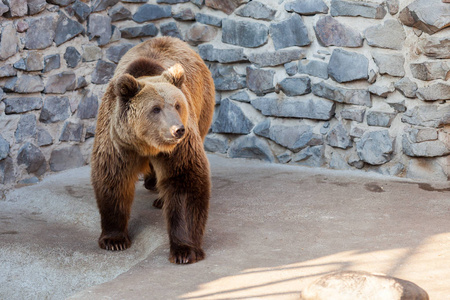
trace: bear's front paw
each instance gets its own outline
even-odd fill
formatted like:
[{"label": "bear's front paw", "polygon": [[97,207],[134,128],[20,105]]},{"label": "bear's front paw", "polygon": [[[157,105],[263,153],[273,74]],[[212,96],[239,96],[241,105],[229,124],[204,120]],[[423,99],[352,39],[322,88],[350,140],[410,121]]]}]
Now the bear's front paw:
[{"label": "bear's front paw", "polygon": [[99,239],[98,243],[99,243],[100,248],[112,251],[121,251],[126,249],[130,247],[131,245],[131,241],[127,233],[111,233],[109,234],[102,234]]},{"label": "bear's front paw", "polygon": [[182,264],[190,264],[204,259],[205,258],[205,254],[203,250],[198,248],[194,248],[187,246],[178,246],[171,249],[170,254],[169,260],[171,263]]},{"label": "bear's front paw", "polygon": [[163,205],[163,199],[161,198],[156,198],[158,199],[154,200],[153,205],[155,208],[162,209]]}]

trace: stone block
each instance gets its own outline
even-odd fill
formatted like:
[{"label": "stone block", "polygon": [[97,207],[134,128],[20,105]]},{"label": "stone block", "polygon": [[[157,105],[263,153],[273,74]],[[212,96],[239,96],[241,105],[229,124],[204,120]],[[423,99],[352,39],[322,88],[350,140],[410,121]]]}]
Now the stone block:
[{"label": "stone block", "polygon": [[102,60],[98,60],[94,72],[92,73],[91,82],[95,84],[104,84],[108,83],[111,78],[113,77],[116,66],[114,63],[107,62]]},{"label": "stone block", "polygon": [[39,176],[45,173],[47,169],[46,161],[44,156],[38,147],[28,142],[20,148],[18,152],[17,161],[18,165],[25,165],[26,169],[28,173],[32,173]]},{"label": "stone block", "polygon": [[417,84],[409,79],[408,77],[405,77],[395,83],[394,86],[394,87],[398,90],[406,97],[411,98],[415,98],[416,96],[416,92],[418,88]]},{"label": "stone block", "polygon": [[309,38],[307,29],[301,17],[297,14],[292,14],[288,19],[275,23],[271,23],[269,32],[274,44],[275,49],[277,50],[288,47],[295,46],[307,46],[312,42]]},{"label": "stone block", "polygon": [[6,64],[0,67],[0,78],[8,77],[12,77],[17,75],[17,72],[13,66],[14,65],[8,64]]},{"label": "stone block", "polygon": [[397,114],[395,113],[384,112],[378,111],[369,111],[367,114],[367,123],[370,127],[371,126],[390,127],[391,124]]},{"label": "stone block", "polygon": [[321,0],[295,0],[293,1],[287,2],[285,5],[285,10],[289,12],[294,12],[303,15],[314,15],[320,13],[327,14],[329,9],[327,5]]},{"label": "stone block", "polygon": [[216,91],[228,91],[237,90],[246,87],[246,80],[245,76],[237,73],[234,66],[230,65],[223,65],[217,64],[211,66],[210,70],[214,81]]},{"label": "stone block", "polygon": [[79,0],[75,0],[75,2],[70,6],[66,8],[66,10],[71,16],[74,15],[80,23],[84,22],[87,19],[91,12],[91,9],[89,5]]},{"label": "stone block", "polygon": [[407,123],[413,125],[428,127],[432,127],[436,128],[445,125],[450,124],[450,104],[446,104],[441,106],[431,105],[421,105],[410,108],[403,114],[402,118],[402,122]]},{"label": "stone block", "polygon": [[108,10],[108,14],[110,17],[112,22],[124,20],[130,20],[132,17],[132,15],[130,11],[121,4],[119,3]]},{"label": "stone block", "polygon": [[9,6],[8,6],[2,2],[0,2],[0,16],[1,16],[6,13],[9,12]]},{"label": "stone block", "polygon": [[56,19],[51,15],[45,16],[33,18],[28,20],[29,28],[26,32],[25,39],[25,49],[44,49],[52,45],[55,35],[56,23]]},{"label": "stone block", "polygon": [[212,133],[213,134],[209,134],[205,137],[204,146],[205,150],[210,152],[217,153],[226,153],[228,149],[229,145],[228,144],[228,138],[225,136],[220,134],[216,134]]},{"label": "stone block", "polygon": [[73,0],[47,0],[48,3],[64,7],[69,5],[75,1]]},{"label": "stone block", "polygon": [[406,35],[402,25],[398,21],[393,19],[388,19],[382,24],[372,26],[368,28],[364,31],[365,38],[367,42],[370,46],[397,50],[401,50],[403,48],[403,44],[406,38]]},{"label": "stone block", "polygon": [[236,15],[244,17],[248,17],[260,20],[264,20],[269,21],[273,20],[275,18],[276,10],[273,9],[262,3],[258,1],[251,1],[244,6],[238,9],[235,13]]},{"label": "stone block", "polygon": [[352,147],[353,143],[351,138],[347,130],[343,125],[342,123],[337,123],[328,133],[326,137],[327,144],[333,147],[335,147],[345,149]]},{"label": "stone block", "polygon": [[67,119],[70,115],[70,110],[69,97],[49,96],[45,98],[43,107],[40,114],[39,121],[43,123],[53,123]]},{"label": "stone block", "polygon": [[183,21],[194,21],[195,19],[195,13],[191,8],[187,7],[183,7],[179,6],[180,7],[175,7],[172,11],[172,18],[176,20]]},{"label": "stone block", "polygon": [[81,57],[83,62],[88,62],[95,61],[101,58],[102,56],[102,52],[101,48],[94,44],[84,44],[86,45],[82,45],[82,52]]},{"label": "stone block", "polygon": [[99,14],[90,14],[88,20],[87,31],[89,39],[90,40],[96,39],[97,43],[101,46],[109,43],[112,35],[111,18],[107,16]]},{"label": "stone block", "polygon": [[370,94],[368,90],[360,89],[350,89],[333,86],[323,81],[316,84],[312,84],[312,91],[314,95],[321,97],[341,103],[360,105],[371,107],[372,105]]},{"label": "stone block", "polygon": [[420,99],[426,101],[446,100],[450,100],[450,85],[443,83],[439,82],[425,87],[418,88],[416,92],[416,96]]},{"label": "stone block", "polygon": [[71,91],[75,89],[76,85],[76,76],[74,72],[72,71],[65,71],[51,76],[50,75],[45,86],[44,93],[48,93],[63,94],[67,92],[67,91]]},{"label": "stone block", "polygon": [[261,95],[275,91],[274,80],[275,71],[268,69],[261,69],[253,67],[254,66],[250,66],[246,68],[247,74],[246,79],[247,87],[257,95]]},{"label": "stone block", "polygon": [[360,140],[356,142],[357,153],[361,160],[369,164],[374,165],[381,165],[391,160],[393,151],[393,142],[390,137],[388,130],[382,130],[380,131],[366,131],[362,136]]},{"label": "stone block", "polygon": [[39,13],[44,10],[47,4],[45,0],[27,0],[28,12],[29,15],[34,15]]},{"label": "stone block", "polygon": [[84,26],[78,22],[67,17],[63,12],[59,12],[59,17],[56,24],[55,35],[54,39],[56,46],[58,46],[70,40],[80,34],[84,32]]},{"label": "stone block", "polygon": [[44,67],[42,53],[41,55],[40,51],[29,51],[25,61],[25,70],[28,71],[38,71],[43,70]]},{"label": "stone block", "polygon": [[222,24],[222,42],[225,43],[244,47],[253,48],[261,46],[267,43],[268,37],[269,28],[265,25],[261,23],[248,21],[237,21],[229,19],[223,19]]},{"label": "stone block", "polygon": [[22,17],[26,15],[28,9],[26,0],[8,0],[7,2],[9,6],[10,10],[9,12],[12,18],[13,17]]},{"label": "stone block", "polygon": [[226,98],[222,100],[216,114],[215,120],[211,126],[211,131],[215,133],[224,133],[243,134],[249,134],[254,126],[254,124],[251,119],[241,107],[237,103],[230,100]]},{"label": "stone block", "polygon": [[99,12],[105,10],[109,7],[111,7],[115,5],[120,1],[118,0],[92,0],[91,3],[91,11],[94,12]]},{"label": "stone block", "polygon": [[335,80],[340,83],[353,81],[361,79],[368,79],[368,59],[364,55],[353,52],[349,52],[341,49],[334,49],[328,64],[328,74]]},{"label": "stone block", "polygon": [[217,28],[207,25],[198,23],[194,23],[188,30],[186,36],[186,41],[190,43],[190,44],[197,45],[201,43],[208,42],[214,39],[218,32]]},{"label": "stone block", "polygon": [[324,62],[316,60],[309,60],[303,59],[305,60],[299,60],[297,69],[299,74],[308,74],[308,75],[324,79],[328,79],[329,78],[328,71],[328,64]]},{"label": "stone block", "polygon": [[250,0],[205,0],[205,5],[213,9],[220,10],[224,12],[229,15],[234,12],[236,8],[237,8],[241,5],[248,2]]},{"label": "stone block", "polygon": [[417,28],[431,35],[441,30],[450,25],[450,6],[446,3],[444,3],[440,0],[415,0],[403,9],[399,14],[399,18],[402,23],[408,26]]},{"label": "stone block", "polygon": [[415,63],[411,63],[410,66],[411,72],[413,77],[424,81],[428,81],[432,80],[441,79],[446,80],[448,74],[450,70],[450,66],[446,62],[440,61],[425,61],[427,62]]},{"label": "stone block", "polygon": [[355,47],[361,47],[363,44],[363,39],[360,33],[352,28],[342,24],[334,18],[330,16],[321,16],[314,27],[315,33],[318,41],[322,46]]},{"label": "stone block", "polygon": [[42,78],[38,75],[23,75],[19,77],[15,83],[14,87],[14,91],[17,93],[31,93],[40,92],[44,90],[44,86]]},{"label": "stone block", "polygon": [[408,139],[413,143],[420,143],[426,141],[430,141],[437,140],[438,138],[438,132],[436,129],[430,128],[409,128],[405,130],[405,134],[409,135],[408,136]]},{"label": "stone block", "polygon": [[232,158],[241,158],[258,159],[274,163],[275,159],[271,150],[267,142],[263,139],[257,137],[253,135],[245,135],[238,138],[231,142],[228,151],[228,156]]},{"label": "stone block", "polygon": [[10,146],[9,142],[5,140],[1,134],[0,135],[0,161],[4,159],[8,156],[10,150]]},{"label": "stone block", "polygon": [[134,47],[134,44],[130,43],[120,43],[120,44],[109,47],[106,52],[106,56],[109,60],[113,62],[118,63],[124,54],[133,47]]},{"label": "stone block", "polygon": [[372,84],[374,85],[369,86],[368,91],[372,94],[385,98],[391,93],[395,91],[395,87],[392,84],[388,86],[376,84]]},{"label": "stone block", "polygon": [[22,116],[21,114],[14,136],[15,134],[16,143],[21,143],[27,139],[28,138],[34,138],[36,134],[36,116],[33,114],[23,114]]},{"label": "stone block", "polygon": [[172,6],[159,5],[149,4],[140,5],[136,12],[133,16],[133,20],[138,23],[141,23],[170,17],[172,16],[171,7]]},{"label": "stone block", "polygon": [[158,34],[158,30],[154,24],[150,23],[142,26],[125,27],[120,29],[121,35],[122,38],[126,38],[129,39],[139,37],[144,37],[148,36],[153,37],[157,35]]},{"label": "stone block", "polygon": [[75,47],[69,46],[71,47],[67,47],[65,52],[64,54],[64,58],[68,67],[71,68],[75,68],[81,60],[81,55]]},{"label": "stone block", "polygon": [[213,44],[203,44],[198,46],[198,51],[201,58],[207,61],[216,61],[222,63],[228,63],[248,61],[246,56],[243,51],[243,48],[220,49],[214,48]]},{"label": "stone block", "polygon": [[39,128],[37,131],[37,143],[39,147],[43,146],[47,146],[53,144],[53,139],[49,132],[43,128]]},{"label": "stone block", "polygon": [[13,183],[16,180],[14,168],[14,163],[11,157],[7,157],[6,159],[0,160],[0,183],[5,184]]},{"label": "stone block", "polygon": [[319,146],[314,146],[308,147],[302,150],[296,154],[292,157],[292,161],[299,165],[301,165],[311,167],[321,167],[324,163],[324,157],[325,147],[322,145],[317,145]]},{"label": "stone block", "polygon": [[335,110],[335,103],[329,100],[314,98],[309,98],[289,97],[281,100],[273,97],[262,97],[251,100],[251,104],[265,116],[312,119],[321,120],[329,120],[333,117]]},{"label": "stone block", "polygon": [[387,74],[393,76],[401,77],[405,76],[405,72],[404,67],[405,59],[403,55],[399,54],[386,53],[382,52],[377,52],[373,51],[371,54],[375,62],[379,69],[379,74]]},{"label": "stone block", "polygon": [[19,42],[19,41],[16,30],[12,24],[5,24],[5,25],[2,29],[1,27],[0,36],[1,36],[0,43],[0,60],[5,60],[10,57],[14,55],[18,52]]},{"label": "stone block", "polygon": [[311,81],[309,77],[298,77],[294,78],[286,78],[279,82],[277,86],[279,86],[280,90],[287,96],[298,96],[310,93],[311,91]]},{"label": "stone block", "polygon": [[52,151],[49,162],[51,171],[57,172],[69,169],[80,167],[86,164],[79,147],[77,145],[68,146],[63,148],[57,148]]},{"label": "stone block", "polygon": [[363,122],[366,110],[366,108],[362,107],[345,107],[340,113],[342,119],[350,120],[355,121],[359,123],[361,123]]},{"label": "stone block", "polygon": [[439,140],[415,142],[410,139],[411,132],[407,132],[403,134],[402,139],[402,143],[403,153],[411,157],[438,157],[450,154],[450,150],[445,144],[445,143]]},{"label": "stone block", "polygon": [[383,3],[379,3],[362,1],[335,0],[334,0],[331,0],[331,10],[330,12],[332,16],[352,16],[356,17],[359,16],[367,18],[383,19],[386,13]]},{"label": "stone block", "polygon": [[281,65],[292,61],[301,59],[306,57],[306,51],[299,49],[283,49],[281,50],[268,52],[268,51],[257,53],[252,53],[248,54],[249,61],[259,67],[265,67]]},{"label": "stone block", "polygon": [[67,142],[68,141],[81,142],[82,138],[83,128],[83,124],[81,123],[77,123],[66,121],[64,124],[59,140]]},{"label": "stone block", "polygon": [[9,97],[3,100],[5,104],[5,114],[17,114],[26,112],[34,110],[38,110],[41,109],[42,105],[42,98],[40,97]]},{"label": "stone block", "polygon": [[429,36],[423,35],[417,44],[417,51],[419,54],[422,53],[429,57],[441,59],[450,58],[450,37],[439,37]]},{"label": "stone block", "polygon": [[162,35],[165,36],[169,36],[178,38],[182,40],[184,40],[183,39],[179,30],[177,26],[176,22],[168,22],[166,23],[160,24],[160,30]]},{"label": "stone block", "polygon": [[[289,76],[293,76],[293,75],[297,74],[298,70],[297,63],[295,62],[287,62],[289,63],[285,63],[284,66],[286,72]],[[328,77],[328,74],[327,75]]]},{"label": "stone block", "polygon": [[200,23],[213,26],[220,27],[222,26],[222,18],[217,16],[202,13],[199,13],[195,14],[195,20]]}]

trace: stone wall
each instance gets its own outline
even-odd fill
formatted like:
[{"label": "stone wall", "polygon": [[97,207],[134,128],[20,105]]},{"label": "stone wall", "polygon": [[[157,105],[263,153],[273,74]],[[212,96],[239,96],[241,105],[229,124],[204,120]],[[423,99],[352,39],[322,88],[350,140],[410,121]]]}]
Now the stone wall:
[{"label": "stone wall", "polygon": [[320,0],[92,0],[3,0],[0,4],[1,25],[0,54],[0,183],[7,187],[20,183],[33,183],[46,173],[60,171],[89,163],[99,102],[119,59],[129,48],[143,40],[162,35],[176,36],[190,43],[200,54],[212,71],[217,90],[215,118],[205,144],[207,150],[226,154],[230,157],[256,158],[272,162],[338,169],[358,169],[423,180],[448,180],[450,172],[450,84],[450,37],[450,5],[441,0],[388,0],[384,1]]}]

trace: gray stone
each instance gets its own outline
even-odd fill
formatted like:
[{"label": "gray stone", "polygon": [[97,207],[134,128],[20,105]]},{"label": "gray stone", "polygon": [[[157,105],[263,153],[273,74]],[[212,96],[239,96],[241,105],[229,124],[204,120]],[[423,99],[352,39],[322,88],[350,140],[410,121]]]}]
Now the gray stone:
[{"label": "gray stone", "polygon": [[292,161],[293,161],[297,164],[305,166],[314,167],[321,167],[324,163],[324,157],[325,147],[322,145],[317,145],[319,146],[314,146],[308,147],[302,150],[293,156]]},{"label": "gray stone", "polygon": [[38,146],[47,146],[53,144],[53,139],[49,132],[43,128],[39,128],[37,131],[37,140]]},{"label": "gray stone", "polygon": [[386,13],[383,3],[379,3],[364,1],[357,1],[335,0],[331,0],[331,10],[330,12],[332,16],[359,16],[367,18],[383,19]]},{"label": "gray stone", "polygon": [[195,20],[195,15],[194,11],[190,8],[189,7],[185,7],[177,6],[179,7],[175,7],[172,11],[172,18],[176,19],[174,20],[185,21],[191,21]]},{"label": "gray stone", "polygon": [[405,72],[404,67],[405,59],[403,55],[399,54],[386,53],[378,52],[371,52],[372,55],[377,66],[378,66],[380,74],[388,74],[388,75],[401,77],[405,76]]},{"label": "gray stone", "polygon": [[190,44],[197,45],[201,43],[208,42],[214,39],[218,32],[217,28],[207,25],[198,23],[194,23],[188,30],[186,35],[186,39]]},{"label": "gray stone", "polygon": [[222,25],[222,18],[218,17],[219,16],[210,15],[202,13],[197,13],[195,16],[195,20],[200,23],[214,26],[219,27],[223,26]]},{"label": "gray stone", "polygon": [[288,150],[278,155],[277,156],[278,162],[284,164],[289,163],[292,159],[291,154],[292,156],[292,152]]},{"label": "gray stone", "polygon": [[393,277],[358,271],[343,271],[324,275],[302,290],[302,300],[312,300],[327,299],[329,295],[336,295],[335,300],[350,299],[385,299],[388,297],[392,300],[408,299],[429,300],[428,294],[418,286],[412,282]]},{"label": "gray stone", "polygon": [[205,150],[209,152],[218,153],[226,153],[228,149],[229,145],[228,144],[228,139],[226,136],[218,134],[209,134],[205,137],[204,146]]},{"label": "gray stone", "polygon": [[259,67],[264,67],[275,66],[283,64],[306,57],[306,52],[301,49],[283,49],[281,50],[268,52],[268,51],[263,52],[259,53],[251,53],[248,55],[249,61]]},{"label": "gray stone", "polygon": [[256,19],[269,21],[273,20],[275,18],[276,10],[275,10],[260,2],[256,1],[251,1],[241,8],[236,11],[235,14],[239,16],[246,17],[248,17]]},{"label": "gray stone", "polygon": [[397,114],[396,113],[392,113],[377,111],[369,111],[367,114],[367,123],[370,127],[371,126],[390,127],[391,124]]},{"label": "gray stone", "polygon": [[18,183],[20,185],[30,185],[35,184],[39,182],[39,179],[35,176],[32,177],[20,180]]},{"label": "gray stone", "polygon": [[321,16],[314,27],[315,32],[318,42],[323,46],[354,47],[361,47],[363,44],[363,39],[360,34],[360,33],[350,27],[346,26],[342,24],[334,18],[330,16]]},{"label": "gray stone", "polygon": [[372,26],[368,28],[364,31],[365,38],[367,42],[370,46],[377,47],[392,49],[397,50],[401,50],[404,42],[406,38],[406,35],[402,25],[398,21],[393,19],[388,19],[382,24]]},{"label": "gray stone", "polygon": [[400,100],[399,100],[391,99],[393,100],[388,100],[385,102],[397,112],[405,112],[406,110],[406,104],[405,106],[406,101],[404,99]]},{"label": "gray stone", "polygon": [[94,71],[92,74],[91,82],[95,84],[104,84],[108,83],[111,78],[113,77],[116,66],[114,63],[107,62],[102,60],[98,60]]},{"label": "gray stone", "polygon": [[419,99],[426,101],[446,100],[450,100],[450,85],[443,83],[438,82],[438,83],[430,85],[426,87],[424,87],[418,88],[416,94]]},{"label": "gray stone", "polygon": [[50,15],[51,16],[44,16],[35,18],[28,20],[29,28],[26,33],[25,38],[25,49],[44,49],[52,45],[55,35],[56,21],[54,17]]},{"label": "gray stone", "polygon": [[101,48],[94,44],[84,44],[86,45],[82,45],[82,53],[81,57],[83,62],[86,62],[95,61],[101,58],[102,56],[102,52]]},{"label": "gray stone", "polygon": [[59,12],[59,17],[56,26],[55,35],[54,39],[56,46],[58,46],[70,40],[78,35],[84,31],[84,26],[78,22],[67,17],[63,12]]},{"label": "gray stone", "polygon": [[81,76],[77,78],[77,83],[75,89],[76,90],[86,87],[88,84],[88,83],[85,78],[84,76]]},{"label": "gray stone", "polygon": [[29,51],[27,57],[25,61],[25,65],[26,71],[38,71],[43,70],[44,66],[43,63],[43,58],[41,53],[39,52],[41,51]]},{"label": "gray stone", "polygon": [[90,40],[96,39],[99,46],[106,45],[110,41],[112,34],[111,21],[111,17],[98,14],[91,14],[88,19],[87,32]]},{"label": "gray stone", "polygon": [[178,38],[182,40],[182,37],[180,32],[177,26],[176,22],[170,22],[166,23],[160,24],[160,30],[162,35],[165,36],[169,36]]},{"label": "gray stone", "polygon": [[204,44],[198,46],[198,51],[201,58],[207,61],[216,61],[222,63],[229,63],[247,61],[247,57],[244,55],[243,48],[221,49],[214,48],[213,44]]},{"label": "gray stone", "polygon": [[368,91],[372,94],[385,98],[387,98],[388,94],[389,94],[395,91],[395,87],[391,84],[390,86],[378,85],[379,84],[374,84],[370,86],[369,85]]},{"label": "gray stone", "polygon": [[426,141],[433,141],[438,139],[438,132],[436,129],[430,128],[408,128],[405,132],[410,142],[415,143],[420,143]]},{"label": "gray stone", "polygon": [[118,41],[122,38],[122,34],[120,30],[117,26],[113,25],[111,27],[112,33],[110,41],[112,43]]},{"label": "gray stone", "polygon": [[76,76],[74,72],[72,71],[65,71],[51,76],[50,75],[45,86],[44,93],[48,93],[63,94],[67,92],[67,91],[71,91],[75,89],[76,83]]},{"label": "gray stone", "polygon": [[228,151],[228,156],[232,158],[241,158],[258,159],[274,163],[275,159],[271,150],[267,142],[263,139],[257,137],[253,135],[245,135],[238,138],[231,142]]},{"label": "gray stone", "polygon": [[22,17],[26,15],[28,9],[26,0],[8,0],[7,2],[9,6],[10,10],[9,13],[11,17]]},{"label": "gray stone", "polygon": [[75,47],[69,46],[71,47],[67,47],[64,56],[64,58],[68,67],[71,68],[75,68],[81,60],[81,55]]},{"label": "gray stone", "polygon": [[98,97],[95,95],[91,93],[85,92],[82,97],[78,106],[77,111],[77,116],[81,119],[92,119],[97,117],[98,107],[99,107],[98,102]]},{"label": "gray stone", "polygon": [[149,4],[143,4],[145,5],[141,5],[133,16],[133,20],[138,23],[141,23],[158,19],[171,17],[172,15],[170,6],[165,6]]},{"label": "gray stone", "polygon": [[83,124],[81,123],[75,123],[67,121],[64,124],[61,134],[59,138],[60,141],[68,141],[81,142],[83,129]]},{"label": "gray stone", "polygon": [[150,23],[142,26],[125,27],[120,29],[122,39],[123,38],[127,38],[127,39],[139,37],[143,37],[150,36],[152,37],[157,35],[158,34],[158,30],[154,24]]},{"label": "gray stone", "polygon": [[438,61],[427,61],[420,63],[411,63],[410,66],[411,72],[413,77],[421,80],[428,81],[432,80],[441,79],[446,80],[448,74],[450,70],[450,66],[446,62]]},{"label": "gray stone", "polygon": [[397,14],[399,10],[399,0],[386,0],[386,5],[390,14],[393,15]]},{"label": "gray stone", "polygon": [[440,0],[415,0],[401,11],[399,15],[399,18],[403,24],[417,28],[431,35],[450,25],[450,6],[446,3]]},{"label": "gray stone", "polygon": [[205,4],[206,6],[214,9],[223,11],[224,12],[229,15],[234,12],[236,8],[240,6],[240,5],[249,1],[250,0],[205,0]]},{"label": "gray stone", "polygon": [[9,97],[3,100],[5,104],[5,114],[15,114],[27,112],[33,110],[37,110],[41,109],[42,105],[42,98],[40,97]]},{"label": "gray stone", "polygon": [[214,81],[216,91],[228,91],[240,89],[246,87],[246,80],[245,76],[238,74],[235,70],[234,66],[230,65],[223,65],[218,64],[211,66],[210,70],[212,74]]},{"label": "gray stone", "polygon": [[201,8],[204,4],[205,0],[190,0],[190,2],[191,2],[197,6],[197,7]]},{"label": "gray stone", "polygon": [[306,98],[289,97],[281,100],[277,98],[269,97],[262,98],[257,98],[252,100],[251,103],[256,109],[260,110],[262,114],[266,116],[287,117],[311,119],[324,120],[329,120],[333,117],[335,110],[335,103],[329,100],[313,98]]},{"label": "gray stone", "polygon": [[7,12],[9,11],[9,7],[7,5],[2,2],[0,2],[0,16],[1,16]]},{"label": "gray stone", "polygon": [[269,28],[265,25],[261,23],[246,21],[237,21],[225,18],[222,22],[222,42],[225,43],[240,46],[252,48],[261,46],[267,43],[268,37]]},{"label": "gray stone", "polygon": [[395,83],[394,86],[397,90],[398,90],[406,97],[411,98],[415,98],[416,96],[416,92],[418,88],[417,84],[410,80],[409,78],[405,77]]},{"label": "gray stone", "polygon": [[4,139],[0,133],[0,161],[4,159],[8,156],[10,149],[10,147],[9,142]]},{"label": "gray stone", "polygon": [[60,55],[58,54],[53,54],[44,57],[44,67],[42,71],[44,73],[48,72],[52,70],[60,68]]},{"label": "gray stone", "polygon": [[403,133],[402,139],[402,143],[403,153],[409,156],[414,157],[438,157],[450,154],[450,150],[445,144],[445,143],[439,140],[415,142],[410,139],[410,132]]},{"label": "gray stone", "polygon": [[91,12],[91,10],[90,6],[83,2],[79,0],[75,0],[75,1],[71,6],[66,9],[71,16],[74,15],[80,23],[83,22],[87,19]]},{"label": "gray stone", "polygon": [[364,134],[366,130],[360,127],[352,125],[350,131],[349,135],[354,138],[361,138],[363,134]]},{"label": "gray stone", "polygon": [[43,123],[53,123],[67,119],[70,115],[70,106],[69,99],[70,98],[66,97],[49,96],[45,98],[43,107],[40,114],[39,121]]},{"label": "gray stone", "polygon": [[[293,75],[297,74],[298,70],[297,63],[295,62],[287,62],[289,63],[285,63],[284,66],[286,72],[289,76],[293,76]],[[327,75],[328,77],[328,73],[326,73]]]},{"label": "gray stone", "polygon": [[360,160],[358,155],[356,154],[358,153],[352,153],[348,159],[347,164],[348,162],[348,165],[352,166],[358,169],[362,169],[364,166],[364,162]]},{"label": "gray stone", "polygon": [[215,119],[211,127],[212,132],[219,133],[247,134],[250,133],[254,125],[250,118],[246,115],[245,111],[237,103],[230,100],[226,98],[222,100],[218,109],[216,115]]},{"label": "gray stone", "polygon": [[295,12],[302,15],[312,15],[320,13],[328,14],[328,6],[321,0],[295,0],[285,4],[285,10],[286,10],[290,12]]},{"label": "gray stone", "polygon": [[300,60],[298,63],[298,73],[303,74],[308,74],[308,75],[324,79],[328,79],[329,78],[328,71],[328,64],[324,62],[316,60]]},{"label": "gray stone", "polygon": [[386,163],[392,159],[393,147],[393,142],[390,137],[388,130],[383,130],[379,131],[368,131],[363,134],[360,140],[356,142],[357,153],[361,160],[369,164],[374,165],[380,165]]},{"label": "gray stone", "polygon": [[329,62],[328,67],[328,72],[331,77],[339,83],[348,82],[361,79],[368,79],[368,65],[369,61],[364,55],[353,52],[349,52],[341,49],[334,49]]},{"label": "gray stone", "polygon": [[91,11],[93,12],[97,12],[102,11],[108,8],[109,7],[113,6],[119,2],[119,0],[93,0],[91,3]]},{"label": "gray stone", "polygon": [[342,119],[345,119],[355,121],[359,123],[361,123],[363,122],[366,110],[366,108],[362,107],[350,107],[343,109],[340,113]]},{"label": "gray stone", "polygon": [[120,62],[119,61],[125,53],[133,47],[134,47],[134,44],[128,43],[121,43],[121,44],[113,46],[107,49],[106,53],[106,57],[111,61],[116,63]]},{"label": "gray stone", "polygon": [[148,2],[148,0],[122,0],[123,3],[144,3]]},{"label": "gray stone", "polygon": [[296,152],[305,147],[309,145],[314,136],[311,126],[302,124],[300,120],[289,120],[277,119],[271,120],[267,119],[256,126],[254,130],[255,134],[268,138],[272,140],[276,143],[291,150]]},{"label": "gray stone", "polygon": [[108,10],[108,14],[110,17],[112,22],[123,20],[130,20],[132,17],[132,15],[130,11],[121,4],[119,3]]},{"label": "gray stone", "polygon": [[312,91],[314,95],[335,101],[341,103],[361,105],[371,107],[372,105],[370,94],[368,90],[358,89],[349,89],[333,86],[323,81],[312,85]]},{"label": "gray stone", "polygon": [[293,14],[289,19],[275,23],[271,23],[270,28],[270,36],[271,36],[276,50],[292,46],[307,46],[312,42],[309,38],[307,29],[301,17],[297,14]]},{"label": "gray stone", "polygon": [[286,78],[279,82],[278,85],[285,95],[290,96],[298,96],[310,93],[311,91],[311,81],[309,77],[298,77],[296,78]]},{"label": "gray stone", "polygon": [[69,5],[75,1],[73,0],[47,0],[48,3],[60,6],[63,6],[64,7]]},{"label": "gray stone", "polygon": [[268,69],[262,69],[256,68],[252,66],[248,66],[246,69],[247,73],[246,79],[247,87],[256,94],[260,96],[261,95],[275,91],[275,87],[273,82],[274,80],[275,71]]},{"label": "gray stone", "polygon": [[12,77],[17,75],[17,71],[14,69],[13,65],[9,64],[7,64],[0,67],[0,78],[8,77]]},{"label": "gray stone", "polygon": [[20,143],[27,139],[28,138],[34,138],[36,134],[36,116],[33,114],[25,114],[20,117],[15,133],[15,135],[16,143]]},{"label": "gray stone", "polygon": [[416,106],[409,109],[403,114],[401,121],[412,125],[417,125],[427,127],[432,127],[436,128],[445,125],[450,124],[450,104],[448,103],[441,106],[430,105],[426,105]]},{"label": "gray stone", "polygon": [[229,96],[230,99],[242,102],[245,102],[250,103],[250,98],[247,92],[243,91],[240,91],[236,93]]},{"label": "gray stone", "polygon": [[428,57],[444,59],[446,58],[450,58],[450,37],[441,37],[425,36],[424,34],[417,44],[417,51],[419,54],[422,53]]},{"label": "gray stone", "polygon": [[38,147],[28,142],[20,148],[18,153],[17,160],[18,165],[25,165],[26,169],[28,173],[32,173],[39,176],[45,173],[47,169],[46,161],[44,156]]},{"label": "gray stone", "polygon": [[93,126],[89,126],[86,128],[85,139],[86,140],[95,136],[96,127],[94,124]]},{"label": "gray stone", "polygon": [[0,36],[0,60],[4,60],[12,56],[18,52],[19,42],[16,31],[13,25],[11,24],[7,24],[1,29]]},{"label": "gray stone", "polygon": [[29,27],[28,23],[23,20],[18,20],[20,21],[17,21],[15,25],[16,25],[16,28],[17,32],[22,33],[26,31]]},{"label": "gray stone", "polygon": [[42,79],[39,75],[23,75],[19,77],[15,83],[14,87],[14,91],[17,93],[29,93],[40,92],[44,90],[44,85]]},{"label": "gray stone", "polygon": [[0,183],[5,184],[11,183],[15,182],[16,178],[15,176],[14,165],[13,161],[11,157],[7,157],[7,158],[0,161]]},{"label": "gray stone", "polygon": [[348,132],[345,128],[342,123],[338,123],[329,131],[326,138],[327,144],[333,147],[335,147],[345,149],[352,147],[352,143],[353,144]]},{"label": "gray stone", "polygon": [[13,67],[18,70],[24,70],[22,71],[26,70],[26,68],[25,59],[21,58],[21,59],[13,64]]},{"label": "gray stone", "polygon": [[86,164],[79,147],[77,145],[73,145],[63,148],[57,148],[52,151],[49,162],[51,171],[57,172],[69,169],[80,167]]},{"label": "gray stone", "polygon": [[2,88],[4,92],[14,92],[14,88],[16,83],[18,79],[18,77],[14,77],[7,79],[4,84]]}]

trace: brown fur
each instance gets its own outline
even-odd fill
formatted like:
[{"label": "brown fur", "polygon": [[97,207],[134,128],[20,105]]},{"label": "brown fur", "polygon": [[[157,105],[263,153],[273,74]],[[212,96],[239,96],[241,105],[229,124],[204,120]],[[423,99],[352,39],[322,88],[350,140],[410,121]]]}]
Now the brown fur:
[{"label": "brown fur", "polygon": [[123,250],[132,245],[128,233],[128,222],[134,195],[135,183],[140,173],[147,173],[148,184],[147,188],[157,188],[160,197],[154,205],[162,207],[167,221],[170,244],[170,261],[176,263],[192,263],[204,258],[204,253],[201,247],[208,211],[210,192],[210,181],[209,164],[203,148],[203,141],[211,123],[214,106],[214,87],[210,72],[199,56],[183,42],[174,38],[164,37],[150,40],[136,46],[127,52],[118,64],[115,74],[108,86],[99,110],[96,133],[91,163],[92,167],[92,181],[101,217],[102,232],[98,242],[101,248],[111,250]]}]

